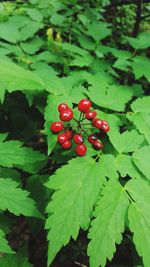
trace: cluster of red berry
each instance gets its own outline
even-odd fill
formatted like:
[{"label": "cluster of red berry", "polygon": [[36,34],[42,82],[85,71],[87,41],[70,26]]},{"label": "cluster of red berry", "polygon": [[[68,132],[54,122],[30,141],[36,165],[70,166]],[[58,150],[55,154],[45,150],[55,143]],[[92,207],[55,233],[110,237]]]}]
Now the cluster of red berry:
[{"label": "cluster of red berry", "polygon": [[[59,134],[57,139],[59,144],[60,144],[63,149],[67,149],[71,148],[72,144],[70,140],[73,139],[76,145],[75,149],[75,153],[79,156],[83,156],[86,154],[87,148],[85,144],[84,143],[83,135],[88,135],[88,136],[88,140],[96,150],[99,150],[103,148],[103,147],[102,143],[98,140],[98,137],[94,134],[90,134],[89,136],[86,131],[85,131],[83,121],[86,119],[90,121],[91,121],[90,125],[104,132],[110,131],[109,130],[109,126],[107,122],[98,118],[96,118],[97,112],[92,110],[90,110],[91,106],[91,102],[87,99],[82,99],[78,104],[78,109],[81,113],[80,114],[79,120],[75,119],[74,116],[72,109],[68,107],[68,105],[64,103],[59,104],[58,109],[60,116],[59,116],[61,121],[59,121],[52,123],[50,128],[53,133],[58,133],[65,129],[65,131],[64,132]],[[77,124],[77,127],[71,126],[69,122],[72,120],[75,120]],[[69,123],[65,126],[63,122]]]}]

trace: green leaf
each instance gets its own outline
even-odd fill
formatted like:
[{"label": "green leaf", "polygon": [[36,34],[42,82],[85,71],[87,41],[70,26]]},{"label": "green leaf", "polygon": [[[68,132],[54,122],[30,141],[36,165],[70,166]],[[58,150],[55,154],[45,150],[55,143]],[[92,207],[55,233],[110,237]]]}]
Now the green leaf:
[{"label": "green leaf", "polygon": [[117,171],[116,173],[115,159],[113,155],[105,154],[100,157],[99,167],[101,175],[105,178],[106,177],[115,181],[116,180],[119,178]]},{"label": "green leaf", "polygon": [[47,158],[45,155],[26,147],[22,147],[22,143],[18,141],[8,141],[4,142],[0,142],[0,152],[1,150],[0,157],[0,165],[4,167],[10,167],[17,166],[20,168],[23,166],[29,165],[31,164],[43,162],[45,159],[45,162]]},{"label": "green leaf", "polygon": [[18,215],[22,214],[26,216],[31,216],[39,218],[42,218],[42,216],[35,206],[35,202],[29,197],[29,192],[18,187],[18,183],[8,178],[0,178],[0,197],[1,201],[0,204],[0,209],[3,210],[8,210],[12,213],[16,215]]},{"label": "green leaf", "polygon": [[132,110],[136,113],[139,112],[146,113],[150,113],[150,96],[144,96],[146,97],[136,99],[131,105]]},{"label": "green leaf", "polygon": [[150,72],[149,74],[150,61],[147,57],[141,56],[138,56],[134,57],[132,65],[133,71],[136,79],[142,78],[144,76],[149,82],[150,80]]},{"label": "green leaf", "polygon": [[33,40],[26,42],[24,42],[20,43],[20,47],[22,48],[25,53],[30,54],[35,54],[39,49],[40,51],[40,49],[43,44],[43,43],[42,39],[38,38],[34,38]]},{"label": "green leaf", "polygon": [[34,34],[42,28],[43,28],[43,24],[41,22],[35,21],[29,21],[25,26],[21,28],[20,32],[21,38],[21,40],[25,41],[30,38],[34,36]]},{"label": "green leaf", "polygon": [[150,40],[150,33],[148,32],[142,32],[144,33],[140,33],[137,38],[133,38],[129,37],[126,38],[129,43],[133,48],[137,50],[138,49],[145,49],[149,47],[150,47],[149,38]]},{"label": "green leaf", "polygon": [[49,229],[48,238],[49,242],[48,257],[48,263],[50,264],[53,260],[56,254],[64,244],[65,245],[68,243],[71,237],[76,239],[80,228],[87,229],[88,225],[89,226],[91,214],[99,193],[105,180],[104,181],[103,175],[100,170],[100,164],[95,162],[92,158],[87,157],[83,158],[77,158],[72,160],[68,162],[68,164],[57,170],[55,175],[51,176],[49,182],[46,183],[47,187],[51,189],[58,190],[53,194],[52,201],[48,204],[47,211],[49,215],[46,224],[46,229]]},{"label": "green leaf", "polygon": [[50,154],[51,153],[53,149],[56,144],[57,140],[57,135],[51,132],[50,127],[51,123],[52,123],[56,121],[60,121],[58,109],[57,108],[59,104],[64,102],[64,101],[71,107],[72,105],[70,100],[69,97],[62,95],[58,96],[49,94],[51,95],[48,96],[47,104],[44,115],[45,119],[45,133],[47,134],[48,150],[48,154]]},{"label": "green leaf", "polygon": [[146,181],[142,180],[131,180],[126,184],[126,188],[131,196],[132,198],[135,202],[132,202],[129,208],[129,225],[130,229],[133,233],[133,241],[140,256],[142,257],[143,261],[145,267],[149,267],[150,265],[150,241],[149,237],[150,233],[150,187],[148,183]]},{"label": "green leaf", "polygon": [[133,114],[128,113],[127,116],[128,119],[133,122],[136,127],[141,134],[143,134],[143,135],[148,143],[149,145],[150,143],[150,114],[140,112],[138,113],[131,113]]},{"label": "green leaf", "polygon": [[108,74],[101,72],[94,75],[88,75],[87,80],[88,78],[88,83],[92,84],[89,88],[87,93],[90,98],[96,105],[113,110],[120,111],[124,111],[126,103],[132,98],[133,92],[131,87],[127,86],[123,86],[116,84],[112,85],[113,81]]},{"label": "green leaf", "polygon": [[0,25],[0,38],[1,38],[9,42],[13,43],[17,43],[20,39],[19,27],[15,27],[18,26],[14,24],[10,21],[6,21],[8,22],[1,22]]},{"label": "green leaf", "polygon": [[93,38],[94,40],[98,42],[99,41],[105,38],[111,34],[111,30],[109,29],[107,24],[103,22],[93,22],[93,23],[88,25],[88,27],[87,34]]},{"label": "green leaf", "polygon": [[28,258],[27,258],[23,249],[19,250],[21,251],[18,251],[16,255],[6,255],[2,257],[0,257],[0,266],[7,267],[9,266],[14,267],[32,267],[33,265],[29,263]]},{"label": "green leaf", "polygon": [[4,237],[5,234],[4,233],[0,228],[0,252],[3,253],[8,253],[13,254],[14,253],[10,247],[9,246],[7,241]]},{"label": "green leaf", "polygon": [[43,18],[43,16],[41,12],[37,9],[35,8],[27,8],[26,11],[28,15],[29,15],[31,19],[36,21],[41,22]]},{"label": "green leaf", "polygon": [[111,260],[116,249],[116,244],[120,244],[122,239],[122,234],[124,230],[125,224],[126,214],[129,203],[128,199],[126,195],[123,187],[117,182],[110,182],[106,187],[103,195],[99,200],[97,204],[96,209],[94,213],[94,217],[97,217],[92,221],[92,225],[88,236],[91,240],[88,246],[88,254],[90,257],[90,266],[93,267],[106,266],[106,262],[107,258]]},{"label": "green leaf", "polygon": [[139,148],[141,144],[144,140],[142,135],[141,135],[135,130],[131,130],[133,131],[126,131],[121,134],[115,130],[113,135],[112,133],[110,137],[109,137],[111,142],[115,148],[119,153],[123,153],[132,152]]},{"label": "green leaf", "polygon": [[133,161],[137,167],[143,174],[144,175],[149,179],[150,179],[150,166],[149,162],[150,156],[150,146],[145,146],[143,147],[137,151],[134,152],[132,158],[133,156]]},{"label": "green leaf", "polygon": [[[30,71],[26,70],[12,62],[0,59],[0,74],[1,88],[0,88],[4,93],[6,89],[7,90],[10,92],[20,90],[40,90],[44,89],[44,83],[37,75]],[[8,74],[9,72],[9,76]]]},{"label": "green leaf", "polygon": [[118,154],[116,158],[116,168],[119,172],[121,175],[121,177],[126,177],[128,175],[132,178],[141,178],[141,175],[138,170],[134,163],[133,164],[132,158],[131,156],[123,154]]}]

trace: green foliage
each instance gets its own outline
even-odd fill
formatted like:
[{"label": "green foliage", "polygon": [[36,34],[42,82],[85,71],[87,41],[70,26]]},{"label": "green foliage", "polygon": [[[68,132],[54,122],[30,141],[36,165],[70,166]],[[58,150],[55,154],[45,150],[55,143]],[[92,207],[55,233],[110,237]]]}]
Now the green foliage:
[{"label": "green foliage", "polygon": [[[1,178],[0,179],[0,200],[1,198],[0,209],[3,210],[8,210],[16,215],[18,215],[22,214],[26,216],[34,216],[38,218],[41,218],[41,215],[35,206],[35,202],[29,197],[28,196],[29,194],[30,193],[25,190],[23,190],[17,186],[19,185],[14,181],[8,178],[7,179]],[[23,203],[23,205],[20,204]]]},{"label": "green foliage", "polygon": [[[48,255],[48,263],[50,264],[56,254],[62,246],[68,243],[71,236],[76,240],[80,227],[86,229],[88,228],[93,207],[104,182],[105,182],[105,178],[104,174],[100,172],[99,165],[90,158],[82,159],[77,158],[71,161],[64,167],[57,171],[55,175],[49,178],[51,179],[46,184],[48,188],[52,189],[57,190],[53,195],[52,200],[47,207],[47,211],[50,215],[47,220],[46,224],[46,228],[50,229],[48,235],[48,240],[50,241]],[[85,171],[82,174],[82,167]],[[71,183],[69,182],[71,178]],[[58,216],[60,218],[58,221]]]},{"label": "green foliage", "polygon": [[4,233],[1,229],[0,231],[0,249],[2,253],[5,253],[12,254],[13,252],[9,246],[5,238],[4,237],[5,234]]},{"label": "green foliage", "polygon": [[[0,266],[25,267],[40,265],[46,267],[45,258],[49,258],[47,266],[54,266],[52,261],[56,258],[56,266],[71,266],[80,261],[74,253],[74,246],[71,239],[82,241],[82,230],[89,239],[85,241],[87,249],[87,254],[83,246],[85,265],[88,265],[88,259],[85,254],[89,255],[89,266],[94,267],[106,266],[113,267],[132,266],[137,267],[150,265],[150,244],[149,240],[150,230],[150,187],[149,183],[150,175],[150,105],[149,86],[150,78],[149,39],[150,35],[149,18],[150,7],[147,1],[142,1],[141,14],[139,21],[135,21],[137,17],[136,0],[133,4],[116,1],[109,1],[47,0],[36,0],[20,1],[3,1],[0,5],[0,158],[0,256]],[[81,158],[75,157],[74,149],[62,151],[57,142],[57,136],[50,131],[50,124],[60,120],[57,107],[62,102],[67,103],[73,110],[75,117],[79,115],[76,104],[83,98],[89,98],[98,117],[109,122],[110,130],[107,134],[96,131],[104,146],[103,151],[97,151],[85,140],[88,150],[86,156]],[[65,257],[62,249],[67,244],[74,255]],[[121,262],[126,252],[125,247],[129,248],[130,262]],[[47,235],[48,251],[45,244],[44,227]],[[25,246],[31,250],[29,254]],[[96,133],[92,127],[91,132]]]},{"label": "green foliage", "polygon": [[120,244],[125,226],[125,221],[128,205],[129,207],[129,202],[123,187],[117,182],[110,183],[106,187],[102,193],[102,197],[100,198],[98,202],[94,213],[94,217],[96,217],[92,222],[91,228],[89,232],[89,237],[91,240],[88,247],[88,254],[90,257],[90,266],[95,267],[102,266],[102,267],[106,265],[106,259],[111,260],[116,249],[115,243]]}]

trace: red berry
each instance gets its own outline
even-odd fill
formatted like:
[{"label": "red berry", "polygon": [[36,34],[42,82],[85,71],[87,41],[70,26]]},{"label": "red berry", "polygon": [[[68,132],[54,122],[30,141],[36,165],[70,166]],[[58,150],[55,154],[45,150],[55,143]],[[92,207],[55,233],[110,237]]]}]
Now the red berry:
[{"label": "red berry", "polygon": [[103,132],[108,132],[110,128],[107,122],[103,120],[102,121],[102,125],[101,130],[102,128]]},{"label": "red berry", "polygon": [[60,144],[61,144],[68,140],[68,139],[65,133],[61,133],[63,134],[59,134],[57,139]]},{"label": "red berry", "polygon": [[88,138],[88,140],[91,144],[95,144],[93,143],[98,140],[97,136],[92,134],[90,134]]},{"label": "red berry", "polygon": [[60,113],[60,119],[65,122],[67,122],[71,120],[72,120],[73,116],[73,112],[72,109],[68,109]]},{"label": "red berry", "polygon": [[96,111],[92,111],[88,110],[85,115],[86,119],[91,120],[95,118],[97,114],[97,112]]},{"label": "red berry", "polygon": [[85,145],[83,144],[79,145],[77,145],[75,149],[75,153],[79,156],[84,156],[86,153],[87,149]]},{"label": "red berry", "polygon": [[80,145],[80,143],[81,145],[84,141],[81,135],[79,134],[75,134],[73,137],[73,139],[75,143]]},{"label": "red berry", "polygon": [[71,148],[72,145],[70,141],[68,140],[66,141],[65,142],[61,144],[61,146],[63,149],[67,149]]},{"label": "red berry", "polygon": [[50,128],[53,133],[57,133],[61,131],[64,127],[63,123],[59,121],[52,123]]},{"label": "red berry", "polygon": [[93,126],[94,126],[99,129],[101,129],[102,125],[102,120],[98,118],[94,118],[92,121]]},{"label": "red berry", "polygon": [[84,113],[88,111],[90,109],[91,105],[91,101],[90,101],[87,99],[82,99],[78,104],[78,110]]},{"label": "red berry", "polygon": [[73,135],[72,131],[68,129],[66,129],[65,133],[68,139],[71,139]]},{"label": "red berry", "polygon": [[101,143],[102,142],[96,141],[93,143],[93,147],[97,150],[99,150],[103,148],[103,144]]},{"label": "red berry", "polygon": [[63,103],[62,103],[58,105],[58,111],[61,112],[67,110],[69,108],[67,104]]}]

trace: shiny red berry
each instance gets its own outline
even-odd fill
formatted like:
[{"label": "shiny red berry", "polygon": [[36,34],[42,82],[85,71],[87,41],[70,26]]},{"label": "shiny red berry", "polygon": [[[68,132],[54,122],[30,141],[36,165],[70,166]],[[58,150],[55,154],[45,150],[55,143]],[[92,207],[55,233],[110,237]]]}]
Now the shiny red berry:
[{"label": "shiny red berry", "polygon": [[64,127],[63,123],[59,121],[52,123],[50,128],[53,133],[57,133],[61,131]]},{"label": "shiny red berry", "polygon": [[61,112],[67,110],[69,108],[67,104],[63,103],[62,103],[58,105],[58,111]]},{"label": "shiny red berry", "polygon": [[97,136],[92,134],[91,133],[88,137],[88,141],[92,144],[94,144],[94,142],[98,140]]},{"label": "shiny red berry", "polygon": [[102,127],[101,128],[103,132],[108,132],[110,128],[107,122],[103,120],[102,121]]},{"label": "shiny red berry", "polygon": [[102,125],[102,120],[98,118],[94,118],[92,121],[93,126],[99,129],[101,129]]},{"label": "shiny red berry", "polygon": [[73,116],[73,112],[72,109],[68,109],[60,113],[60,119],[65,122],[67,122],[71,120],[72,120]]},{"label": "shiny red berry", "polygon": [[92,111],[88,110],[85,115],[86,119],[91,120],[95,118],[97,114],[97,112],[96,111]]},{"label": "shiny red berry", "polygon": [[60,144],[61,144],[68,140],[68,139],[65,133],[61,133],[63,134],[59,134],[57,139]]},{"label": "shiny red berry", "polygon": [[103,144],[101,142],[97,141],[96,140],[93,144],[93,147],[97,150],[101,150],[103,148]]},{"label": "shiny red berry", "polygon": [[78,110],[84,113],[88,111],[86,110],[89,110],[91,106],[91,101],[90,101],[87,99],[82,99],[78,104]]},{"label": "shiny red berry", "polygon": [[71,144],[70,140],[69,140],[65,141],[65,142],[61,144],[61,146],[63,149],[67,149],[71,148],[72,144]]},{"label": "shiny red berry", "polygon": [[75,153],[79,156],[84,156],[86,153],[87,149],[85,145],[83,144],[79,145],[77,145],[75,149]]},{"label": "shiny red berry", "polygon": [[81,145],[84,141],[81,135],[79,134],[75,134],[73,137],[73,139],[75,143],[80,145],[80,143]]},{"label": "shiny red berry", "polygon": [[65,133],[68,139],[71,139],[73,135],[72,131],[68,129],[66,129]]}]

